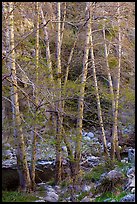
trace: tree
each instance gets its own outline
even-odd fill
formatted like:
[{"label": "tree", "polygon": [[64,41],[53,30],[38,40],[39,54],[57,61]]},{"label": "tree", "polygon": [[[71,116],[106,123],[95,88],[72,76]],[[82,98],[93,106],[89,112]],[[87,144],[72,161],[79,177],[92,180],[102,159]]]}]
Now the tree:
[{"label": "tree", "polygon": [[35,120],[33,136],[32,141],[32,153],[31,157],[32,155],[31,162],[31,177],[32,185],[32,189],[35,190],[35,185],[36,187],[35,180],[35,174],[36,158],[36,148],[37,136],[36,131],[37,133],[37,121],[38,123],[37,115],[38,99],[38,92],[37,88],[38,84],[38,76],[39,60],[39,20],[40,22],[39,17],[39,2],[35,2],[36,18],[36,47],[35,56],[36,60],[35,64],[36,68],[36,79],[35,86],[36,84],[35,93],[35,104],[36,104],[34,113],[35,115]]},{"label": "tree", "polygon": [[113,161],[115,158],[115,152],[117,157],[119,161],[120,159],[120,155],[118,141],[118,107],[119,101],[120,85],[120,81],[121,65],[121,50],[122,46],[121,41],[121,27],[120,23],[121,25],[120,17],[121,19],[120,10],[120,5],[118,2],[118,7],[117,11],[118,15],[118,22],[117,20],[118,24],[118,61],[117,78],[116,88],[115,103],[115,109],[113,117],[114,117],[113,121],[112,138],[112,147],[111,152]]},{"label": "tree", "polygon": [[82,130],[83,112],[84,106],[84,102],[85,88],[86,84],[87,70],[88,66],[89,48],[90,44],[91,26],[91,2],[86,2],[85,16],[86,26],[86,34],[85,43],[84,52],[83,63],[81,79],[81,85],[79,97],[78,102],[78,108],[77,121],[77,125],[76,130],[77,128],[76,140],[75,151],[74,172],[73,176],[74,184],[78,181],[78,177],[80,169],[81,150]]},{"label": "tree", "polygon": [[91,46],[90,50],[91,52],[91,56],[93,71],[93,75],[95,87],[95,90],[97,101],[98,117],[99,120],[102,133],[102,139],[104,148],[104,152],[107,156],[107,157],[109,156],[107,146],[105,132],[103,121],[102,112],[100,101],[100,98],[99,93],[97,80],[96,73],[95,61],[94,54],[94,47],[93,43],[92,30],[91,31],[90,40]]},{"label": "tree", "polygon": [[57,114],[56,121],[57,119],[56,126],[56,183],[60,183],[61,179],[61,167],[62,163],[61,158],[61,148],[62,130],[62,109],[61,92],[61,72],[62,74],[61,67],[61,21],[61,13],[60,2],[58,2],[56,3],[57,19],[57,33],[56,46],[56,50],[57,68],[57,84],[58,102],[56,104],[56,110]]},{"label": "tree", "polygon": [[16,147],[17,165],[19,174],[21,190],[29,192],[31,189],[31,181],[28,167],[27,163],[25,146],[23,133],[21,121],[21,116],[19,108],[18,88],[18,87],[16,75],[15,55],[14,44],[14,4],[13,2],[9,2],[9,11],[8,9],[9,17],[9,26],[10,44],[10,50],[12,50],[10,54],[10,60],[8,64],[9,68],[10,66],[11,75],[12,89],[13,93],[12,102],[12,106],[15,106],[11,109],[13,110],[12,114],[14,114],[13,119],[15,122],[15,127],[16,131],[14,131],[14,135],[16,143]]}]

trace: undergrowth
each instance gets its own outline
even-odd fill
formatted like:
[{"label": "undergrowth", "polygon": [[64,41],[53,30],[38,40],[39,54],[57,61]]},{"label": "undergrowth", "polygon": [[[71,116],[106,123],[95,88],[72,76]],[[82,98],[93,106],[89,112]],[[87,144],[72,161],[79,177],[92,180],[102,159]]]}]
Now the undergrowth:
[{"label": "undergrowth", "polygon": [[25,193],[23,193],[15,191],[2,191],[2,202],[32,202],[36,200],[37,200],[37,197],[36,196]]}]

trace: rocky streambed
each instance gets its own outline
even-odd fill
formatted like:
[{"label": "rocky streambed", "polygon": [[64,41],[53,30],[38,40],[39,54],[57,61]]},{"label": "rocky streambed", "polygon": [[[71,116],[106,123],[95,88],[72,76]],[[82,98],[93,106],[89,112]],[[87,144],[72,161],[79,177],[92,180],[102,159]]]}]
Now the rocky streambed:
[{"label": "rocky streambed", "polygon": [[[124,149],[121,162],[122,168],[120,168],[116,165],[109,170],[107,169],[104,173],[100,174],[98,179],[93,178],[87,176],[88,180],[81,178],[81,184],[79,187],[75,196],[82,202],[93,202],[97,197],[103,193],[102,189],[104,189],[106,184],[110,188],[120,182],[124,192],[126,192],[126,196],[121,202],[129,201],[134,200],[135,184],[135,170],[134,166],[135,160],[135,149],[131,147],[128,147]],[[54,181],[55,173],[55,154],[53,146],[48,146],[45,144],[37,144],[37,154],[36,177],[37,189],[36,193],[41,193],[40,190],[41,188],[44,196],[38,196],[39,198],[37,202],[42,202],[44,199],[44,202],[71,202],[71,186],[68,182],[67,176],[68,176],[70,171],[67,159],[67,153],[65,145],[62,145],[62,149],[64,157],[63,162],[63,175],[64,183],[61,188],[61,186],[49,185],[49,182]],[[83,132],[82,152],[81,168],[84,174],[88,174],[94,175],[94,169],[102,165],[103,166],[106,162],[102,156],[103,148],[102,143],[99,138],[95,136],[92,132]],[[16,168],[16,164],[15,149],[9,144],[5,144],[3,151],[2,172],[2,189],[12,190],[16,190],[19,185],[19,180],[18,173]],[[30,160],[30,152],[28,152],[32,149],[28,145],[27,155],[29,163]],[[107,142],[108,148],[110,148],[110,142]],[[124,171],[125,177],[122,176]],[[96,194],[92,192],[96,190]],[[106,168],[105,166],[102,168]],[[113,183],[114,185],[110,185]]]}]

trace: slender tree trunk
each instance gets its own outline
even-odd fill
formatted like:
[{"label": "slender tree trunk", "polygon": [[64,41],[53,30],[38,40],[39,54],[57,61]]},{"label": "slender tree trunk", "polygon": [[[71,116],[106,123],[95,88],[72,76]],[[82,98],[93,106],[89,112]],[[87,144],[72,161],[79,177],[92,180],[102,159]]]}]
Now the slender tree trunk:
[{"label": "slender tree trunk", "polygon": [[36,59],[36,80],[35,97],[35,101],[36,107],[35,114],[35,118],[34,131],[32,141],[32,151],[31,168],[31,176],[32,184],[32,188],[34,191],[36,186],[35,181],[35,174],[36,158],[36,148],[37,136],[36,131],[37,133],[37,114],[38,98],[38,93],[37,89],[38,83],[38,75],[39,59],[39,2],[35,2],[36,6],[35,4],[36,8],[35,7],[36,11],[36,30],[37,28],[36,35],[36,53],[35,51]]},{"label": "slender tree trunk", "polygon": [[75,154],[75,158],[74,173],[73,178],[74,186],[78,181],[78,180],[80,169],[81,150],[82,130],[83,115],[84,105],[84,99],[85,89],[87,74],[88,63],[89,49],[90,44],[91,26],[91,18],[90,14],[91,6],[91,2],[86,2],[86,15],[85,20],[87,21],[86,24],[86,36],[85,43],[84,54],[83,63],[81,79],[81,84],[80,95],[78,101],[78,108],[77,125],[77,133],[76,137]]},{"label": "slender tree trunk", "polygon": [[65,24],[66,14],[67,8],[66,10],[67,4],[67,2],[64,2],[64,7],[63,16],[63,20],[61,28],[61,40],[60,45],[62,45],[63,37]]},{"label": "slender tree trunk", "polygon": [[[108,56],[108,50],[106,42],[105,26],[105,22],[104,22],[103,26],[103,30],[104,46],[104,51],[106,63],[106,68],[108,77],[109,85],[110,92],[111,96],[112,104],[112,118],[114,122],[115,107],[115,98],[113,86],[112,80],[111,73],[109,65]],[[114,125],[112,128],[112,135],[111,142],[112,140],[111,145],[111,158],[113,158],[114,160],[115,156],[115,145],[112,138],[113,138],[114,129]]]},{"label": "slender tree trunk", "polygon": [[58,96],[58,102],[56,104],[57,118],[56,141],[56,183],[59,184],[61,180],[61,148],[62,130],[62,109],[61,92],[61,22],[60,24],[61,18],[61,13],[60,2],[58,2],[56,3],[57,13],[57,41],[56,45],[57,49],[56,51],[57,63],[57,84],[58,92],[57,90]]},{"label": "slender tree trunk", "polygon": [[[118,108],[119,102],[120,86],[120,81],[121,65],[121,46],[122,48],[121,41],[121,35],[120,18],[121,18],[120,13],[120,5],[118,2],[118,11],[117,9],[118,15],[118,64],[117,85],[116,89],[115,104],[115,108],[114,117],[113,128],[112,137],[113,143],[115,147],[115,152],[118,160],[120,160],[120,154],[118,142]],[[114,156],[111,158],[114,159]]]},{"label": "slender tree trunk", "polygon": [[102,139],[104,148],[104,152],[107,157],[109,156],[107,147],[106,138],[104,126],[103,122],[102,111],[100,102],[100,98],[99,93],[97,80],[96,73],[95,61],[94,56],[94,49],[93,45],[92,32],[90,36],[91,46],[91,56],[93,71],[93,75],[95,87],[95,89],[97,101],[98,117],[99,120],[102,133]]},{"label": "slender tree trunk", "polygon": [[[55,105],[54,100],[56,100],[55,86],[55,82],[53,76],[52,62],[51,58],[50,45],[49,40],[48,27],[46,26],[44,26],[43,30],[44,30],[44,34],[46,47],[46,56],[47,66],[48,70],[47,70],[49,78],[49,82],[48,80],[47,84],[48,89],[51,93],[51,106],[50,104],[49,109],[53,110],[51,114],[51,118],[52,124],[54,129],[56,129],[56,113],[55,115],[56,110],[54,109],[56,109]],[[43,11],[42,6],[41,4],[40,8],[40,12],[43,24],[44,25],[46,24],[46,22]],[[52,90],[51,88],[52,86]]]},{"label": "slender tree trunk", "polygon": [[[49,85],[53,84],[53,75],[52,64],[50,50],[49,42],[49,38],[47,26],[44,26],[43,30],[44,30],[45,41],[46,45],[46,56],[48,71],[48,73],[51,84]],[[40,11],[42,19],[43,25],[46,25],[46,22],[43,11],[42,6],[40,6]]]},{"label": "slender tree trunk", "polygon": [[28,167],[27,163],[25,146],[24,139],[24,137],[22,127],[20,114],[18,96],[17,82],[16,75],[15,57],[14,42],[14,16],[13,11],[14,5],[13,7],[13,2],[9,2],[9,14],[10,12],[9,19],[9,24],[10,42],[10,50],[12,50],[11,54],[10,55],[11,60],[10,65],[11,74],[12,74],[11,78],[14,85],[13,86],[14,99],[13,101],[15,109],[14,108],[15,118],[15,123],[17,132],[16,133],[17,154],[17,164],[20,180],[20,182],[21,190],[29,192],[31,189],[31,181]]}]

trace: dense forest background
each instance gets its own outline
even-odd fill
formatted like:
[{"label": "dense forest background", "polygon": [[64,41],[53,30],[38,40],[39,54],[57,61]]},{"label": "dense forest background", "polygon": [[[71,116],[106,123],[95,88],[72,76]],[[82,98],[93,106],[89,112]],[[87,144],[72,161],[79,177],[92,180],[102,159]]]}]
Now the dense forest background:
[{"label": "dense forest background", "polygon": [[[116,159],[121,160],[119,144],[126,140],[128,145],[135,137],[130,138],[130,133],[134,136],[135,126],[135,6],[134,2],[13,2],[3,2],[2,5],[2,117],[2,138],[3,148],[5,143],[10,143],[16,150],[16,155],[18,170],[21,179],[20,182],[21,188],[28,192],[35,189],[35,170],[37,158],[37,154],[38,146],[45,144],[51,146],[55,150],[56,172],[55,180],[58,185],[62,179],[62,174],[63,148],[66,148],[67,153],[64,158],[69,161],[70,173],[74,190],[79,181],[80,164],[82,155],[82,139],[84,132],[89,132],[98,137],[103,146],[103,156],[113,161]],[[27,160],[28,146],[31,150],[31,158]],[[111,149],[110,152],[106,143],[111,142]],[[28,162],[31,167],[31,172],[29,175],[28,166]],[[42,146],[39,147],[44,151]]]}]

